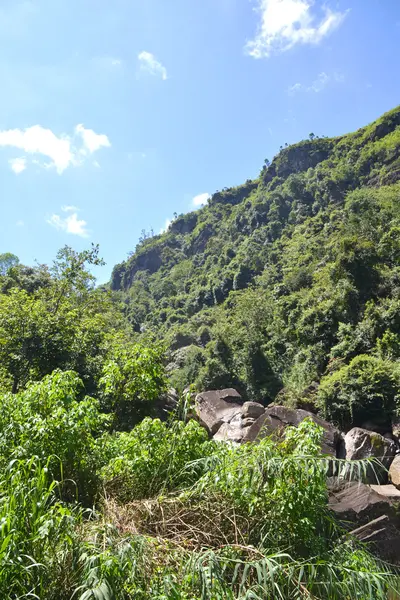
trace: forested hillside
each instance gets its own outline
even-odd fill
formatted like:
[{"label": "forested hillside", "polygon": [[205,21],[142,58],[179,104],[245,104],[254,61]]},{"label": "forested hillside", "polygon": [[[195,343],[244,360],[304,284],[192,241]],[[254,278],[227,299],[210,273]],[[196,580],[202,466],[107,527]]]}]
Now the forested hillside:
[{"label": "forested hillside", "polygon": [[[98,287],[90,270],[103,264],[97,245],[81,253],[64,246],[51,265],[25,266],[11,253],[0,254],[0,598],[6,600],[340,600],[393,600],[400,597],[400,441],[399,436],[400,390],[400,107],[356,133],[332,139],[314,137],[284,149],[270,162],[266,161],[258,179],[214,194],[204,209],[177,217],[163,235],[145,236],[129,260],[115,267],[110,285]],[[228,436],[232,429],[240,432],[240,440]]]},{"label": "forested hillside", "polygon": [[181,389],[194,382],[198,389],[234,386],[251,398],[270,403],[279,392],[281,401],[318,406],[328,416],[345,426],[366,416],[348,407],[348,396],[368,407],[376,384],[391,390],[385,400],[386,415],[393,409],[399,384],[398,361],[400,354],[399,288],[400,222],[400,108],[395,108],[373,123],[353,133],[335,138],[319,138],[310,133],[310,139],[282,149],[271,163],[266,160],[258,179],[215,193],[203,209],[176,217],[165,233],[142,240],[131,257],[114,268],[111,283],[124,305],[124,312],[131,326],[143,336],[152,331],[167,345],[173,384]]}]

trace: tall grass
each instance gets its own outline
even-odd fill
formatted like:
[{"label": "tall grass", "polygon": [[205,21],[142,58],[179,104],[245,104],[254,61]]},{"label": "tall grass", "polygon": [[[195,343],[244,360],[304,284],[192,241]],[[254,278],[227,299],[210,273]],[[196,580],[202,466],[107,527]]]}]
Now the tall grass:
[{"label": "tall grass", "polygon": [[[101,456],[96,473],[84,481],[104,481],[104,497],[95,510],[85,510],[62,499],[65,485],[54,480],[54,472],[63,472],[63,463],[57,471],[54,455],[12,460],[0,472],[0,600],[198,600],[261,600],[282,599],[385,600],[396,588],[396,572],[374,558],[366,548],[346,536],[327,508],[327,474],[348,475],[349,463],[319,456],[321,431],[314,423],[304,422],[296,429],[288,429],[284,441],[265,439],[256,445],[230,446],[209,441],[197,423],[173,420],[168,423],[146,420],[129,433],[103,436],[95,442]],[[73,407],[74,413],[63,407],[57,414],[68,420],[73,413],[83,423],[83,411],[90,409],[93,424],[97,422],[93,404]],[[12,424],[13,437],[18,454],[27,435]],[[369,462],[354,463],[353,475],[361,477],[370,466]],[[86,432],[86,447],[67,439],[70,448],[92,448],[94,442]],[[80,456],[68,454],[68,460],[79,466]],[[51,418],[54,433],[58,429],[52,413]],[[63,439],[52,434],[59,446]]]}]

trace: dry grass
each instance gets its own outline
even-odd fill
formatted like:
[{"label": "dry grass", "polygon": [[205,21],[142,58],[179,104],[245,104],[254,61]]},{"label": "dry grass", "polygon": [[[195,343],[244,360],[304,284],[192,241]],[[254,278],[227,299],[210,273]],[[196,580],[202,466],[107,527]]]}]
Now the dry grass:
[{"label": "dry grass", "polygon": [[170,541],[189,550],[217,549],[227,545],[248,546],[249,533],[256,524],[237,514],[234,508],[220,497],[210,498],[203,501],[167,497],[158,499],[142,500],[120,505],[113,499],[106,499],[105,504],[105,517],[114,524],[122,535],[145,535]]}]

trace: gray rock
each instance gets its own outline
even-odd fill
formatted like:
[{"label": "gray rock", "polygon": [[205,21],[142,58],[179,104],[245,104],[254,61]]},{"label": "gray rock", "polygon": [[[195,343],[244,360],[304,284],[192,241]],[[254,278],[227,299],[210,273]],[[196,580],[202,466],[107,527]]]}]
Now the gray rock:
[{"label": "gray rock", "polygon": [[201,424],[213,435],[219,430],[223,423],[230,423],[236,417],[240,418],[242,409],[243,402],[240,395],[236,390],[230,388],[228,389],[203,392],[197,395],[195,401],[195,411]]},{"label": "gray rock", "polygon": [[170,388],[168,391],[168,396],[173,403],[176,404],[178,403],[179,399],[179,395],[175,388]]},{"label": "gray rock", "polygon": [[261,404],[256,402],[252,402],[250,401],[244,403],[242,409],[242,417],[243,419],[250,418],[256,419],[262,415],[265,411],[265,407]]},{"label": "gray rock", "polygon": [[394,485],[390,484],[383,485],[375,484],[371,484],[370,487],[371,489],[380,495],[390,499],[394,502],[400,502],[400,491]]},{"label": "gray rock", "polygon": [[298,426],[304,419],[309,418],[322,427],[324,431],[322,441],[321,449],[324,454],[328,454],[336,457],[341,438],[341,434],[334,426],[312,413],[301,409],[293,409],[283,406],[271,406],[266,409],[264,414],[257,419],[246,435],[243,441],[254,441],[268,435],[274,434],[279,436],[284,434],[284,429],[288,426]]},{"label": "gray rock", "polygon": [[390,521],[389,517],[387,515],[383,515],[349,532],[353,536],[357,537],[360,541],[367,543],[374,541],[386,540],[387,536],[386,534],[388,525],[389,525]]},{"label": "gray rock", "polygon": [[391,500],[372,489],[370,485],[356,482],[351,482],[344,485],[340,491],[331,493],[329,500],[329,508],[335,512],[342,519],[349,522],[363,524],[371,520],[379,517],[389,511],[392,505]]},{"label": "gray rock", "polygon": [[[360,460],[368,458],[376,458],[377,460],[367,469],[366,478],[366,483],[385,483],[387,480],[387,472],[393,460],[396,453],[396,444],[391,440],[380,435],[380,434],[356,427],[350,430],[346,435],[344,439],[345,451],[345,456],[347,460]],[[352,468],[349,466],[349,476],[351,479],[350,469]]]},{"label": "gray rock", "polygon": [[237,443],[241,443],[244,436],[248,428],[242,426],[242,424],[235,423],[223,423],[216,433],[212,438],[216,441],[220,441]]},{"label": "gray rock", "polygon": [[340,491],[330,494],[329,507],[336,515],[350,535],[353,535],[363,542],[371,544],[371,548],[380,558],[395,564],[400,564],[400,523],[397,504],[400,498],[396,495],[400,492],[392,486],[373,486],[352,482],[344,485]]},{"label": "gray rock", "polygon": [[241,420],[241,425],[243,428],[252,426],[255,421],[255,419],[250,417],[248,417]]},{"label": "gray rock", "polygon": [[397,455],[392,462],[389,469],[389,478],[394,486],[399,487],[400,487],[400,455]]},{"label": "gray rock", "polygon": [[272,419],[266,411],[265,413],[255,420],[243,438],[243,442],[255,442],[259,440],[272,435],[276,435],[276,437],[280,437],[282,435],[283,431],[282,423],[276,419]]},{"label": "gray rock", "polygon": [[349,536],[355,537],[364,544],[368,544],[373,553],[377,554],[381,559],[392,564],[400,564],[400,532],[398,528],[391,518],[387,515],[383,515],[349,532]]}]

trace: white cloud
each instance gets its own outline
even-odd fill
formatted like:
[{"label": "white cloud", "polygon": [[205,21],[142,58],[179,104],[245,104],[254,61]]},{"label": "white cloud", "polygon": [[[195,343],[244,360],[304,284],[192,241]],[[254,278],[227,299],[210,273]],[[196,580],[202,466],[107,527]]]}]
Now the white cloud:
[{"label": "white cloud", "polygon": [[159,62],[151,52],[143,51],[138,54],[138,58],[140,66],[140,70],[156,76],[161,76],[162,80],[167,80],[167,71],[161,62]]},{"label": "white cloud", "polygon": [[168,229],[172,222],[172,220],[170,219],[166,219],[164,227],[160,229],[160,234],[165,233]]},{"label": "white cloud", "polygon": [[312,91],[313,92],[318,93],[324,89],[330,81],[330,77],[324,72],[323,72],[318,75],[317,80],[316,78],[308,89],[308,91]]},{"label": "white cloud", "polygon": [[17,129],[0,131],[0,146],[6,146],[15,147],[23,150],[28,153],[37,154],[41,154],[50,159],[56,168],[58,173],[62,173],[69,165],[73,163],[74,158],[71,149],[71,143],[69,138],[65,136],[57,137],[50,129],[46,129],[38,125],[34,126],[24,130]]},{"label": "white cloud", "polygon": [[203,205],[207,203],[208,199],[210,198],[210,194],[208,192],[197,195],[192,200],[192,202],[193,206],[198,207]]},{"label": "white cloud", "polygon": [[[26,129],[13,129],[0,131],[0,147],[13,147],[22,150],[28,154],[39,155],[48,158],[50,162],[41,163],[35,158],[32,162],[46,168],[54,167],[60,175],[70,166],[80,166],[83,162],[83,157],[88,156],[103,147],[107,147],[111,145],[107,136],[103,134],[98,134],[80,124],[76,126],[74,137],[64,134],[58,136],[51,130],[38,125],[33,126]],[[9,160],[10,165],[14,172],[19,173],[27,167],[27,158]]]},{"label": "white cloud", "polygon": [[83,143],[83,148],[80,149],[81,153],[85,153],[89,152],[91,154],[103,147],[110,147],[110,142],[108,138],[105,134],[97,134],[91,129],[86,129],[82,124],[76,125],[75,131],[77,135],[81,136]]},{"label": "white cloud", "polygon": [[58,230],[63,231],[69,234],[80,236],[85,238],[89,236],[89,232],[87,228],[87,222],[82,219],[78,218],[77,212],[72,212],[73,210],[77,211],[76,207],[70,206],[65,206],[61,208],[65,212],[70,213],[67,217],[62,217],[57,214],[53,214],[47,221],[48,225],[49,224]]},{"label": "white cloud", "polygon": [[308,86],[300,83],[296,83],[288,88],[289,95],[293,95],[299,92],[311,92],[318,93],[324,90],[329,84],[336,83],[343,83],[345,79],[343,75],[339,73],[335,73],[331,76],[326,74],[325,72],[321,72],[315,80]]},{"label": "white cloud", "polygon": [[258,4],[257,10],[260,14],[260,21],[256,37],[245,45],[245,52],[256,59],[268,57],[274,53],[286,51],[298,44],[317,44],[341,24],[348,11],[344,12],[334,11],[323,5],[322,14],[318,16],[314,10],[315,0],[257,0]]},{"label": "white cloud", "polygon": [[295,84],[289,87],[288,90],[289,95],[294,95],[295,93],[300,91],[304,89],[304,87],[303,85],[299,83],[295,83]]},{"label": "white cloud", "polygon": [[23,158],[18,158],[10,159],[8,162],[10,166],[10,167],[13,171],[17,175],[23,172],[26,168],[26,159],[22,157]]},{"label": "white cloud", "polygon": [[19,227],[23,227],[25,224],[23,220],[19,220],[16,222],[16,226]]}]

